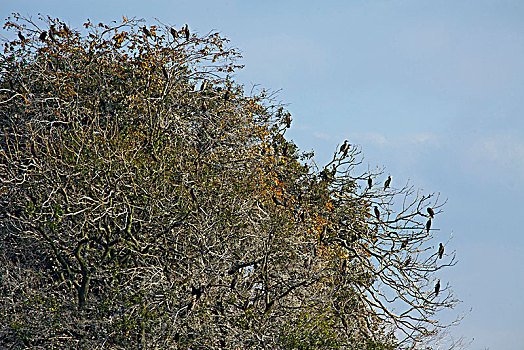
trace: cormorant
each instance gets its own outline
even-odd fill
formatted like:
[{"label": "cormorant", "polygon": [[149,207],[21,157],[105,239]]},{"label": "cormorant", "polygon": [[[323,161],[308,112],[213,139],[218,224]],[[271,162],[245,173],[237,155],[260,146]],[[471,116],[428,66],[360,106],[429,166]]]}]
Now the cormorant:
[{"label": "cormorant", "polygon": [[204,79],[202,82],[202,83],[200,87],[200,91],[202,91],[206,89],[207,85],[207,79]]},{"label": "cormorant", "polygon": [[186,41],[189,40],[190,36],[190,32],[188,28],[188,26],[186,23],[185,25],[184,31],[185,35]]},{"label": "cormorant", "polygon": [[444,247],[442,243],[440,243],[438,254],[440,260],[442,258],[444,251]]},{"label": "cormorant", "polygon": [[427,208],[428,215],[429,213],[430,218],[434,218],[434,212],[432,208],[430,207]]},{"label": "cormorant", "polygon": [[147,37],[151,37],[151,32],[146,28],[148,27],[144,26],[143,25],[142,30]]},{"label": "cormorant", "polygon": [[177,39],[178,37],[178,33],[175,29],[171,27],[170,30],[170,32],[174,39]]},{"label": "cormorant", "polygon": [[341,145],[339,153],[343,153],[345,152],[347,147],[348,147],[348,140],[345,140],[343,144]]},{"label": "cormorant", "polygon": [[25,38],[21,32],[18,32],[18,36],[21,41],[24,42],[25,42]]},{"label": "cormorant", "polygon": [[48,32],[44,31],[39,35],[39,39],[43,41],[44,41],[47,35],[47,33]]},{"label": "cormorant", "polygon": [[429,219],[428,220],[426,224],[426,230],[428,234],[429,234],[429,233],[431,226],[431,218]]},{"label": "cormorant", "polygon": [[440,280],[438,279],[436,284],[435,287],[435,295],[438,296],[440,289]]},{"label": "cormorant", "polygon": [[291,114],[289,113],[287,113],[285,117],[286,128],[290,128],[292,119],[291,118]]},{"label": "cormorant", "polygon": [[368,189],[371,189],[372,187],[372,180],[371,176],[369,176],[367,181],[368,185]]},{"label": "cormorant", "polygon": [[391,181],[391,177],[389,174],[388,177],[384,184],[384,190],[390,186]]},{"label": "cormorant", "polygon": [[378,220],[380,220],[380,214],[379,210],[377,206],[374,206],[374,212],[377,219]]}]

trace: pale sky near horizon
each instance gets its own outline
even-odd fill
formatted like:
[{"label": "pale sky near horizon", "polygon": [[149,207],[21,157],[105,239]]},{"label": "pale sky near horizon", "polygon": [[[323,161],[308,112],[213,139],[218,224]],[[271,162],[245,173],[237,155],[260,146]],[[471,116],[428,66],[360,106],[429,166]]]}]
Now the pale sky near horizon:
[{"label": "pale sky near horizon", "polygon": [[524,1],[423,1],[417,0],[339,1],[255,1],[251,0],[199,1],[156,0],[152,1],[80,1],[2,0],[0,4],[0,14],[4,20],[13,11],[36,17],[38,13],[61,18],[77,29],[88,17],[92,22],[118,20],[123,16],[143,18],[153,25],[156,19],[180,27],[187,22],[191,30],[203,34],[215,29],[230,39],[232,45],[241,49],[246,67],[235,77],[249,86],[255,84],[273,90],[280,90],[279,99],[288,104],[294,120],[288,136],[304,151],[314,149],[319,164],[326,162],[340,142],[346,139],[362,147],[366,165],[383,167],[393,178],[393,184],[400,186],[408,181],[427,192],[438,192],[449,201],[434,223],[443,241],[454,235],[448,249],[456,249],[459,263],[440,277],[443,282],[449,283],[463,302],[455,312],[471,312],[451,333],[455,339],[462,336],[471,343],[468,349],[524,350],[524,233],[520,224],[524,207],[520,199],[524,194]]}]

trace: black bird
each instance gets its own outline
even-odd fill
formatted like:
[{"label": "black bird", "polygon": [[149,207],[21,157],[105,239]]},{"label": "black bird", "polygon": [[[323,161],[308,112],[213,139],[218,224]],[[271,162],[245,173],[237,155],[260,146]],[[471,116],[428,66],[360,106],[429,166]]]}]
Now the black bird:
[{"label": "black bird", "polygon": [[25,38],[21,32],[18,32],[18,36],[21,41],[24,42],[25,42]]},{"label": "black bird", "polygon": [[374,212],[377,219],[378,220],[380,220],[380,214],[379,210],[377,206],[374,207]]},{"label": "black bird", "polygon": [[169,78],[168,73],[165,67],[163,65],[162,68],[162,72],[166,80]]},{"label": "black bird", "polygon": [[408,238],[406,238],[406,239],[402,241],[401,248],[402,249],[406,248],[408,243]]},{"label": "black bird", "polygon": [[339,153],[344,153],[348,147],[348,140],[345,140],[343,144],[341,145]]},{"label": "black bird", "polygon": [[200,91],[202,91],[206,89],[207,85],[207,79],[204,79],[200,87]]},{"label": "black bird", "polygon": [[431,219],[432,218],[428,219],[427,223],[426,224],[426,230],[429,235],[429,233],[431,226],[431,222],[432,224]]},{"label": "black bird", "polygon": [[286,128],[290,128],[292,119],[291,118],[291,114],[289,113],[287,113],[285,117]]},{"label": "black bird", "polygon": [[372,180],[371,176],[369,176],[367,181],[368,185],[368,189],[371,189],[372,187]]},{"label": "black bird", "polygon": [[438,279],[436,284],[435,287],[435,296],[438,296],[440,289],[440,280]]},{"label": "black bird", "polygon": [[440,243],[438,254],[440,260],[442,258],[444,251],[444,245],[443,247],[442,243]]},{"label": "black bird", "polygon": [[170,28],[170,32],[174,39],[177,39],[178,37],[178,33],[174,28]]},{"label": "black bird", "polygon": [[434,218],[434,212],[432,208],[430,207],[427,208],[428,215],[429,213],[430,218]]},{"label": "black bird", "polygon": [[189,40],[190,36],[190,32],[188,28],[188,26],[189,25],[185,24],[184,32],[186,40],[186,41]]},{"label": "black bird", "polygon": [[67,25],[64,23],[62,26],[64,31],[66,34],[70,34],[70,31]]},{"label": "black bird", "polygon": [[391,181],[391,177],[389,174],[388,177],[384,184],[384,190],[390,186]]},{"label": "black bird", "polygon": [[47,37],[47,33],[48,32],[44,31],[39,35],[39,39],[42,41],[45,41],[46,35]]},{"label": "black bird", "polygon": [[144,26],[143,25],[142,30],[147,37],[151,37],[151,32],[146,28],[148,27]]}]

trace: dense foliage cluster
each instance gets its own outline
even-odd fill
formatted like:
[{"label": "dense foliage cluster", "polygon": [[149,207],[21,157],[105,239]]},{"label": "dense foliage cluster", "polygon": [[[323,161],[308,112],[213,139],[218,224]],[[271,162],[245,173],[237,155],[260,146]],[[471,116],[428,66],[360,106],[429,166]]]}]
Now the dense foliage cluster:
[{"label": "dense foliage cluster", "polygon": [[218,32],[197,37],[187,27],[147,26],[133,19],[110,25],[87,23],[81,31],[70,29],[59,19],[41,18],[37,21],[14,14],[4,26],[19,37],[6,42],[0,64],[0,346],[17,348],[208,349],[277,348],[388,349],[417,346],[446,326],[434,319],[435,312],[455,304],[450,288],[443,284],[439,294],[434,289],[437,270],[454,264],[454,254],[447,253],[438,260],[435,235],[426,206],[439,213],[438,196],[414,193],[410,187],[384,186],[380,171],[357,173],[361,160],[359,148],[348,144],[325,167],[317,168],[310,154],[302,152],[283,136],[291,123],[291,115],[265,91],[249,95],[229,75],[239,68],[239,55]]}]

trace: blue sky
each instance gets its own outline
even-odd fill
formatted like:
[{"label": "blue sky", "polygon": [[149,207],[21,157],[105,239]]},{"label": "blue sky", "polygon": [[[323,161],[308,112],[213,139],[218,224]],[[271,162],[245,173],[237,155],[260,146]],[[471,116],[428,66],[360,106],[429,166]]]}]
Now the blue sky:
[{"label": "blue sky", "polygon": [[336,146],[346,138],[362,147],[366,165],[384,167],[398,186],[411,179],[412,184],[429,192],[439,192],[449,202],[434,222],[444,241],[452,233],[450,248],[456,249],[459,263],[440,278],[449,282],[463,302],[456,312],[472,310],[462,324],[452,330],[452,336],[473,340],[469,349],[524,349],[524,235],[520,223],[524,206],[521,201],[524,189],[524,1],[422,1],[418,0],[346,1],[255,1],[251,0],[213,1],[21,1],[3,0],[0,4],[0,13],[4,18],[13,10],[28,15],[40,13],[63,18],[76,28],[87,18],[96,21],[120,20],[121,16],[145,18],[153,24],[154,18],[179,27],[188,22],[192,31],[202,33],[217,30],[232,40],[232,44],[242,50],[246,68],[235,77],[248,85],[255,84],[274,90],[282,89],[278,98],[288,104],[295,120],[288,135],[304,150],[314,149],[320,164],[330,157]]}]

